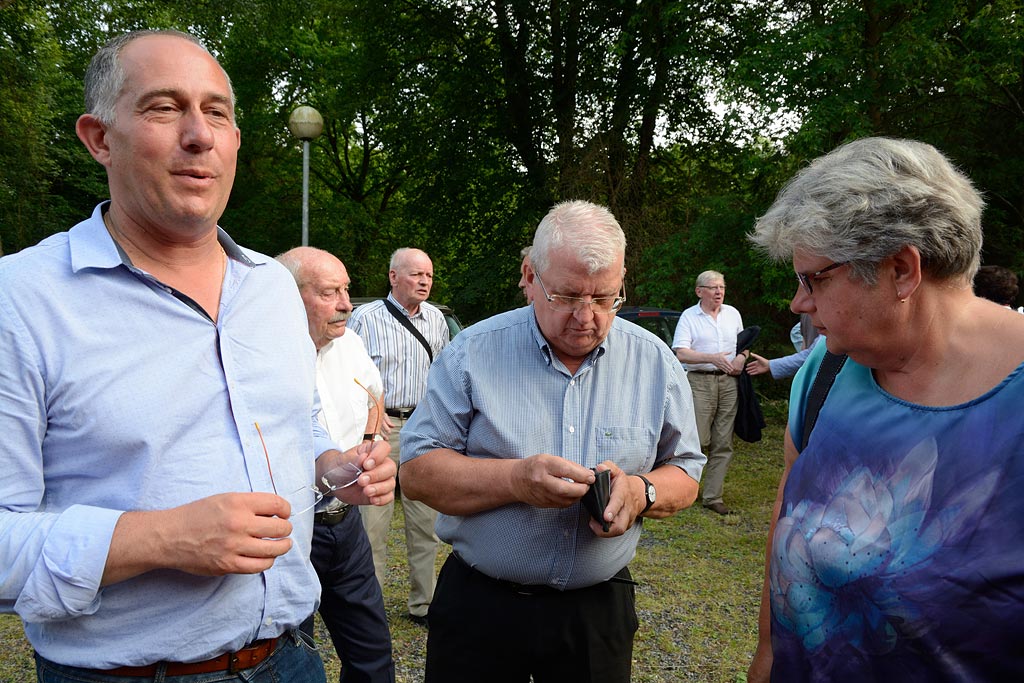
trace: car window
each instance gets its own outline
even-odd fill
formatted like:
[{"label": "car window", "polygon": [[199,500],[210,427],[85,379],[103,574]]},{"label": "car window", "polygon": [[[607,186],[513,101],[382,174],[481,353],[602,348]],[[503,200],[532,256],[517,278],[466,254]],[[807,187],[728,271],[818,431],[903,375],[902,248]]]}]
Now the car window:
[{"label": "car window", "polygon": [[448,325],[449,331],[449,340],[453,339],[462,329],[462,326],[459,320],[451,313],[445,312],[445,319]]}]

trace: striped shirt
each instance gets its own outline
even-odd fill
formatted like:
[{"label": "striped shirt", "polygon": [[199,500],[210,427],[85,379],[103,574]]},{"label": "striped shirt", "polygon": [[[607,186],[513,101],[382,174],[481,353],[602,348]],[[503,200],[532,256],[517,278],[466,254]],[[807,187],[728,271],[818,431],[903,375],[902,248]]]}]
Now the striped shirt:
[{"label": "striped shirt", "polygon": [[[706,459],[700,450],[689,385],[678,361],[661,340],[640,327],[616,318],[604,342],[589,355],[574,375],[558,359],[537,326],[532,305],[493,317],[461,331],[432,367],[425,399],[402,429],[401,458],[404,463],[440,447],[473,457],[523,459],[538,453],[554,454],[590,468],[611,459],[629,474],[646,473],[659,466],[677,466],[698,482]],[[437,532],[466,562],[489,576],[519,583],[573,589],[597,584],[612,577],[633,558],[642,527],[635,523],[622,537],[598,538],[589,527],[589,514],[580,502],[565,508],[537,508],[519,502],[467,516],[438,515]]]},{"label": "striped shirt", "polygon": [[[348,329],[357,333],[363,340],[366,350],[379,370],[383,380],[385,407],[389,409],[413,408],[421,401],[425,391],[430,360],[423,346],[389,311],[381,299],[356,308],[347,324]],[[410,316],[407,310],[389,293],[387,299],[396,305],[430,344],[435,359],[449,342],[449,329],[442,312],[434,306],[426,302],[420,303],[418,314]]]}]

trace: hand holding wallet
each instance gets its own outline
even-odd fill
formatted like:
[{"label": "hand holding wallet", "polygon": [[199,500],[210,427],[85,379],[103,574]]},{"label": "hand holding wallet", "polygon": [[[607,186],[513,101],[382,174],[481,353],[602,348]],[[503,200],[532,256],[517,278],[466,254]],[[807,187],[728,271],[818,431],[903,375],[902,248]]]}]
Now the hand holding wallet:
[{"label": "hand holding wallet", "polygon": [[595,468],[591,468],[595,473],[595,480],[581,500],[594,519],[600,523],[603,531],[608,532],[610,528],[610,523],[604,519],[603,515],[610,499],[611,475],[610,470],[599,471]]}]

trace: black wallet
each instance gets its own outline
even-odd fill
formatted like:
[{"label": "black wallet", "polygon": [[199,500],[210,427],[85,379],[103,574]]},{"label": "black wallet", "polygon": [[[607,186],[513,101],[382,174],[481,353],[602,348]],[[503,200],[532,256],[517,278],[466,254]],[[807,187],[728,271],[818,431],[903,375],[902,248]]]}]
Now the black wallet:
[{"label": "black wallet", "polygon": [[610,495],[610,470],[597,471],[596,468],[591,468],[595,473],[595,481],[584,495],[581,501],[594,519],[601,523],[603,531],[608,532],[611,524],[602,517],[608,504]]}]

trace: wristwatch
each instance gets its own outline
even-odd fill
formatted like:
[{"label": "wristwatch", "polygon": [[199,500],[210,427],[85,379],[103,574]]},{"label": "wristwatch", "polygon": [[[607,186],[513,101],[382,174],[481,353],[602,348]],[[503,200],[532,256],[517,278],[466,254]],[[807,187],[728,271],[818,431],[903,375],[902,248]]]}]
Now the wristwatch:
[{"label": "wristwatch", "polygon": [[644,483],[645,487],[645,493],[646,505],[641,512],[641,515],[651,508],[655,502],[656,498],[656,490],[653,484],[645,477],[641,475],[634,475],[641,479]]}]

